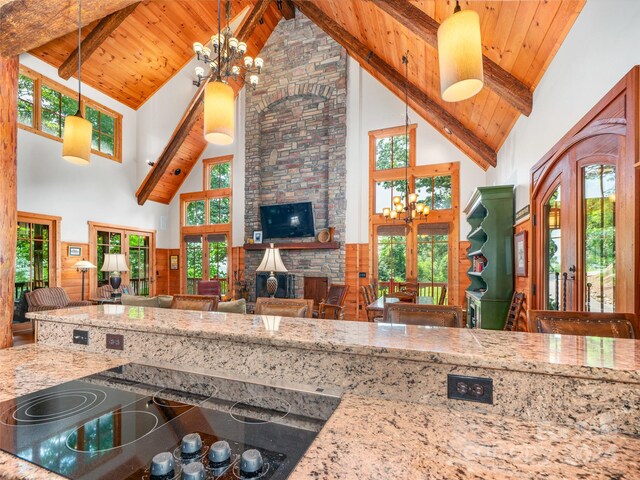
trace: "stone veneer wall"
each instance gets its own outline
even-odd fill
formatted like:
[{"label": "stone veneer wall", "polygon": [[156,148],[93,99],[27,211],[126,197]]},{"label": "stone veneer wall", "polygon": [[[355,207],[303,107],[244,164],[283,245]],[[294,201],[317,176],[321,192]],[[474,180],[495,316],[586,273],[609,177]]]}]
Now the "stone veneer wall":
[{"label": "stone veneer wall", "polygon": [[[283,262],[289,271],[296,274],[297,296],[302,296],[304,276],[328,276],[331,282],[343,283],[345,278],[346,128],[346,101],[347,67],[345,50],[302,14],[296,11],[296,19],[288,21],[281,20],[261,52],[266,64],[260,84],[255,91],[248,93],[246,102],[245,217],[245,236],[251,238],[254,230],[261,230],[259,207],[263,205],[309,201],[313,203],[316,231],[331,226],[335,227],[335,240],[341,243],[340,250],[295,250],[281,251]],[[263,256],[263,251],[247,251],[245,260],[246,278],[251,284],[252,299],[254,294],[255,271]],[[310,238],[282,239],[282,241],[316,241]]]}]

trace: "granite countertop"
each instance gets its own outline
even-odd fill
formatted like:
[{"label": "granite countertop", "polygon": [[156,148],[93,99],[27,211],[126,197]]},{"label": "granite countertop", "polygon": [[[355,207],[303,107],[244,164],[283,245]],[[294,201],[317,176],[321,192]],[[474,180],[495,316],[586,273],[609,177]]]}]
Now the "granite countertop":
[{"label": "granite countertop", "polygon": [[496,331],[380,324],[376,323],[248,315],[105,305],[30,313],[26,316],[38,320],[191,337],[218,339],[249,343],[259,343],[288,348],[298,348],[439,363],[627,382],[640,383],[640,340],[612,339]]},{"label": "granite countertop", "polygon": [[[399,479],[535,479],[542,478],[565,479],[635,479],[639,478],[637,454],[640,449],[640,439],[617,434],[596,434],[589,431],[543,423],[535,423],[487,414],[471,414],[452,409],[377,399],[347,394],[291,475],[290,479],[355,479],[360,480]],[[46,346],[33,345],[0,351],[0,400],[8,399],[113,367],[126,362],[122,359]],[[62,478],[36,466],[0,451],[0,478],[27,480],[41,480]]]},{"label": "granite countertop", "polygon": [[452,409],[377,399],[347,394],[292,474],[293,479],[351,480],[408,479],[574,479],[640,479],[640,466],[637,455],[640,450],[640,439],[618,434],[597,434],[586,430],[543,423],[535,423],[487,414],[470,414]]}]

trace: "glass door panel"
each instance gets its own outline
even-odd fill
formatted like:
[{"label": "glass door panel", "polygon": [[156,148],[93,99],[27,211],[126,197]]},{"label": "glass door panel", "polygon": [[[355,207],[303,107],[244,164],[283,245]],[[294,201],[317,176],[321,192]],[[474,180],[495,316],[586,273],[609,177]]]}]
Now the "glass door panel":
[{"label": "glass door panel", "polygon": [[196,235],[184,236],[186,259],[186,294],[197,294],[197,284],[203,277],[203,240],[202,236]]},{"label": "glass door panel", "polygon": [[418,227],[417,238],[417,269],[419,289],[419,295],[424,296],[431,296],[436,301],[439,299],[442,289],[448,285],[448,272],[449,268],[448,247],[449,236],[448,233],[448,225],[430,224],[420,224]]},{"label": "glass door panel", "polygon": [[544,204],[544,208],[543,212],[544,218],[544,248],[545,252],[544,265],[544,279],[543,292],[546,310],[561,310],[561,280],[562,258],[561,190],[559,185],[548,198]]},{"label": "glass door panel", "polygon": [[42,224],[25,222],[19,222],[17,232],[17,244],[15,290],[15,300],[18,301],[23,292],[31,291],[37,288],[41,288],[48,287],[50,283],[49,275],[50,261],[50,226],[46,224]]},{"label": "glass door panel", "polygon": [[228,286],[228,247],[227,236],[224,234],[211,234],[207,236],[208,261],[209,279],[220,281],[222,294],[226,294]]},{"label": "glass door panel", "polygon": [[583,220],[583,234],[585,249],[583,253],[583,296],[584,302],[583,309],[588,311],[611,312],[615,311],[616,270],[616,239],[615,196],[616,174],[615,166],[603,164],[592,164],[582,168],[583,188],[582,210]]},{"label": "glass door panel", "polygon": [[383,291],[389,291],[390,286],[395,282],[402,282],[406,281],[406,275],[407,267],[406,263],[407,255],[406,226],[402,225],[382,225],[377,228],[377,275],[379,288]]},{"label": "glass door panel", "polygon": [[150,251],[149,253],[150,238],[148,235],[140,234],[129,234],[129,277],[130,285],[136,295],[149,295],[150,291]]},{"label": "glass door panel", "polygon": [[122,253],[122,233],[118,232],[104,231],[97,231],[97,238],[96,248],[97,258],[97,271],[98,287],[109,284],[109,280],[110,272],[101,271],[104,261],[105,254],[116,253]]}]

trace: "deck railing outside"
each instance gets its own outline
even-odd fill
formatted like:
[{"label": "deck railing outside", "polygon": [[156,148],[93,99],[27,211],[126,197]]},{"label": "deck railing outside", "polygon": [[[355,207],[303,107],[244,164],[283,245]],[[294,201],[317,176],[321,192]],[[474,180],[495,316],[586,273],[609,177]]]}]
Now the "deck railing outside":
[{"label": "deck railing outside", "polygon": [[[439,301],[442,290],[447,286],[447,283],[429,282],[418,282],[418,296],[427,296],[432,297],[435,304]],[[403,282],[394,281],[392,278],[389,282],[378,282],[378,292],[379,296],[383,296],[386,293],[393,293],[401,290],[401,285],[406,282]],[[448,291],[445,297],[445,303],[448,303]]]}]

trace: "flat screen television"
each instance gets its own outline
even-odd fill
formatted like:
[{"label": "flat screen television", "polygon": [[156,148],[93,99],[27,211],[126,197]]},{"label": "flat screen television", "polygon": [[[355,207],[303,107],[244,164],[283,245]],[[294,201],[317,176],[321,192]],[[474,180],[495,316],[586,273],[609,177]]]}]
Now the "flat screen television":
[{"label": "flat screen television", "polygon": [[280,238],[303,237],[311,237],[315,236],[313,209],[311,202],[261,206],[260,210],[263,238]]}]

